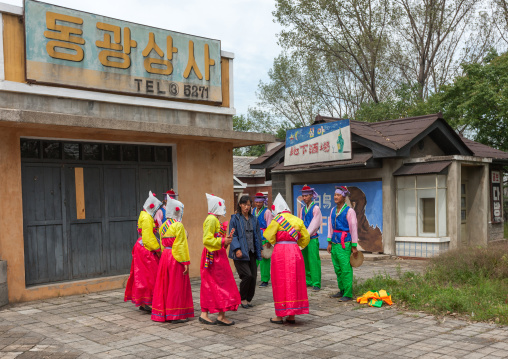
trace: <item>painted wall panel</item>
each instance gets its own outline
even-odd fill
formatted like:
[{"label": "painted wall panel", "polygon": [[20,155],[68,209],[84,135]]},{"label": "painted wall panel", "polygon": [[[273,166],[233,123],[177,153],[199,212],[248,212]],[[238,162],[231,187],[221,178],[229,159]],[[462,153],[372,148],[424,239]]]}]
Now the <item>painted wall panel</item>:
[{"label": "painted wall panel", "polygon": [[[359,246],[365,251],[378,252],[383,252],[382,238],[383,226],[383,212],[382,181],[370,181],[366,182],[347,182],[337,183],[315,184],[310,185],[318,194],[318,198],[314,201],[321,209],[323,217],[323,223],[319,231],[319,238],[320,248],[327,248],[328,218],[332,210],[335,206],[334,198],[335,186],[346,185],[350,191],[351,195],[346,202],[355,210],[357,215],[358,225]],[[303,203],[301,197],[301,190],[304,185],[293,185],[293,206],[298,214]]]}]

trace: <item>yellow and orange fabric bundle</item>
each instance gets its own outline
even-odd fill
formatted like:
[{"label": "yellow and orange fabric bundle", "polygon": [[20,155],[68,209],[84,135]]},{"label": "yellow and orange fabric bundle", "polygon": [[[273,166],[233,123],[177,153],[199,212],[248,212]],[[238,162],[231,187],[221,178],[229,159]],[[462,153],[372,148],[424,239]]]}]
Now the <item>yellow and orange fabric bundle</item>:
[{"label": "yellow and orange fabric bundle", "polygon": [[367,304],[372,307],[381,307],[384,302],[389,305],[393,304],[391,297],[392,296],[383,289],[378,291],[369,291],[365,293],[361,296],[357,298],[357,302],[361,304]]}]

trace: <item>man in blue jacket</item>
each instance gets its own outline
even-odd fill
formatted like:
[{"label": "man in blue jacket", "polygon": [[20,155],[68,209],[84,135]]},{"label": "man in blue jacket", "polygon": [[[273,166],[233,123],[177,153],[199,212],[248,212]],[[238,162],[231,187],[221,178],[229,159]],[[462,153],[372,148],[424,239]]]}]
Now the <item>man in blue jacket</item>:
[{"label": "man in blue jacket", "polygon": [[261,245],[262,235],[260,230],[260,226],[255,216],[251,215],[251,200],[249,196],[242,196],[239,201],[236,213],[231,218],[229,225],[229,233],[233,228],[235,229],[229,251],[229,258],[233,259],[235,267],[241,280],[240,286],[241,306],[246,309],[253,306],[251,302],[254,296],[257,278],[257,265],[256,260],[261,260]]}]

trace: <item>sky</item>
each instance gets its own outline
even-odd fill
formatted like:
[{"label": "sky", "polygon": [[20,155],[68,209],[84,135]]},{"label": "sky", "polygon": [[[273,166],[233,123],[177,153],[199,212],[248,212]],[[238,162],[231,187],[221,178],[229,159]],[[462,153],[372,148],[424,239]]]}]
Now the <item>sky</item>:
[{"label": "sky", "polygon": [[[165,0],[50,0],[44,0],[44,2],[136,23],[190,34],[220,40],[222,50],[234,53],[234,105],[238,115],[246,114],[249,106],[255,105],[256,101],[255,93],[260,80],[267,81],[267,74],[273,63],[273,59],[282,51],[277,44],[277,35],[280,31],[280,26],[274,23],[272,13],[275,9],[275,0],[189,0],[185,1]],[[18,6],[23,6],[23,0],[0,0],[0,2]]]}]

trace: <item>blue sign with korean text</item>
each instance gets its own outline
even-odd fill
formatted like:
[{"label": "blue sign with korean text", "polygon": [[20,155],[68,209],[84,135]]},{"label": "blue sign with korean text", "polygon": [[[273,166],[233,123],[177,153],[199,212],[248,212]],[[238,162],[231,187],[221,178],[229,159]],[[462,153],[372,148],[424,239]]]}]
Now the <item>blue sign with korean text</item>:
[{"label": "blue sign with korean text", "polygon": [[221,45],[220,41],[137,24],[30,0],[25,0],[25,9],[26,65],[28,81],[116,92],[151,96],[167,99],[179,99],[214,102],[222,102],[221,77]]},{"label": "blue sign with korean text", "polygon": [[320,162],[343,160],[352,159],[351,143],[350,121],[346,119],[335,121],[286,131],[286,142],[284,164],[286,166]]},{"label": "blue sign with korean text", "polygon": [[[383,224],[383,212],[382,181],[370,181],[368,182],[342,182],[322,184],[311,184],[308,186],[313,187],[319,196],[313,201],[320,207],[323,219],[321,229],[318,231],[320,248],[324,249],[328,245],[327,241],[328,229],[328,218],[332,210],[336,205],[334,201],[335,186],[347,186],[351,194],[347,199],[347,204],[356,211],[358,229],[359,247],[365,251],[374,252],[383,252],[382,238]],[[300,209],[304,206],[301,194],[302,185],[293,185],[293,206],[295,216],[300,213]]]}]

